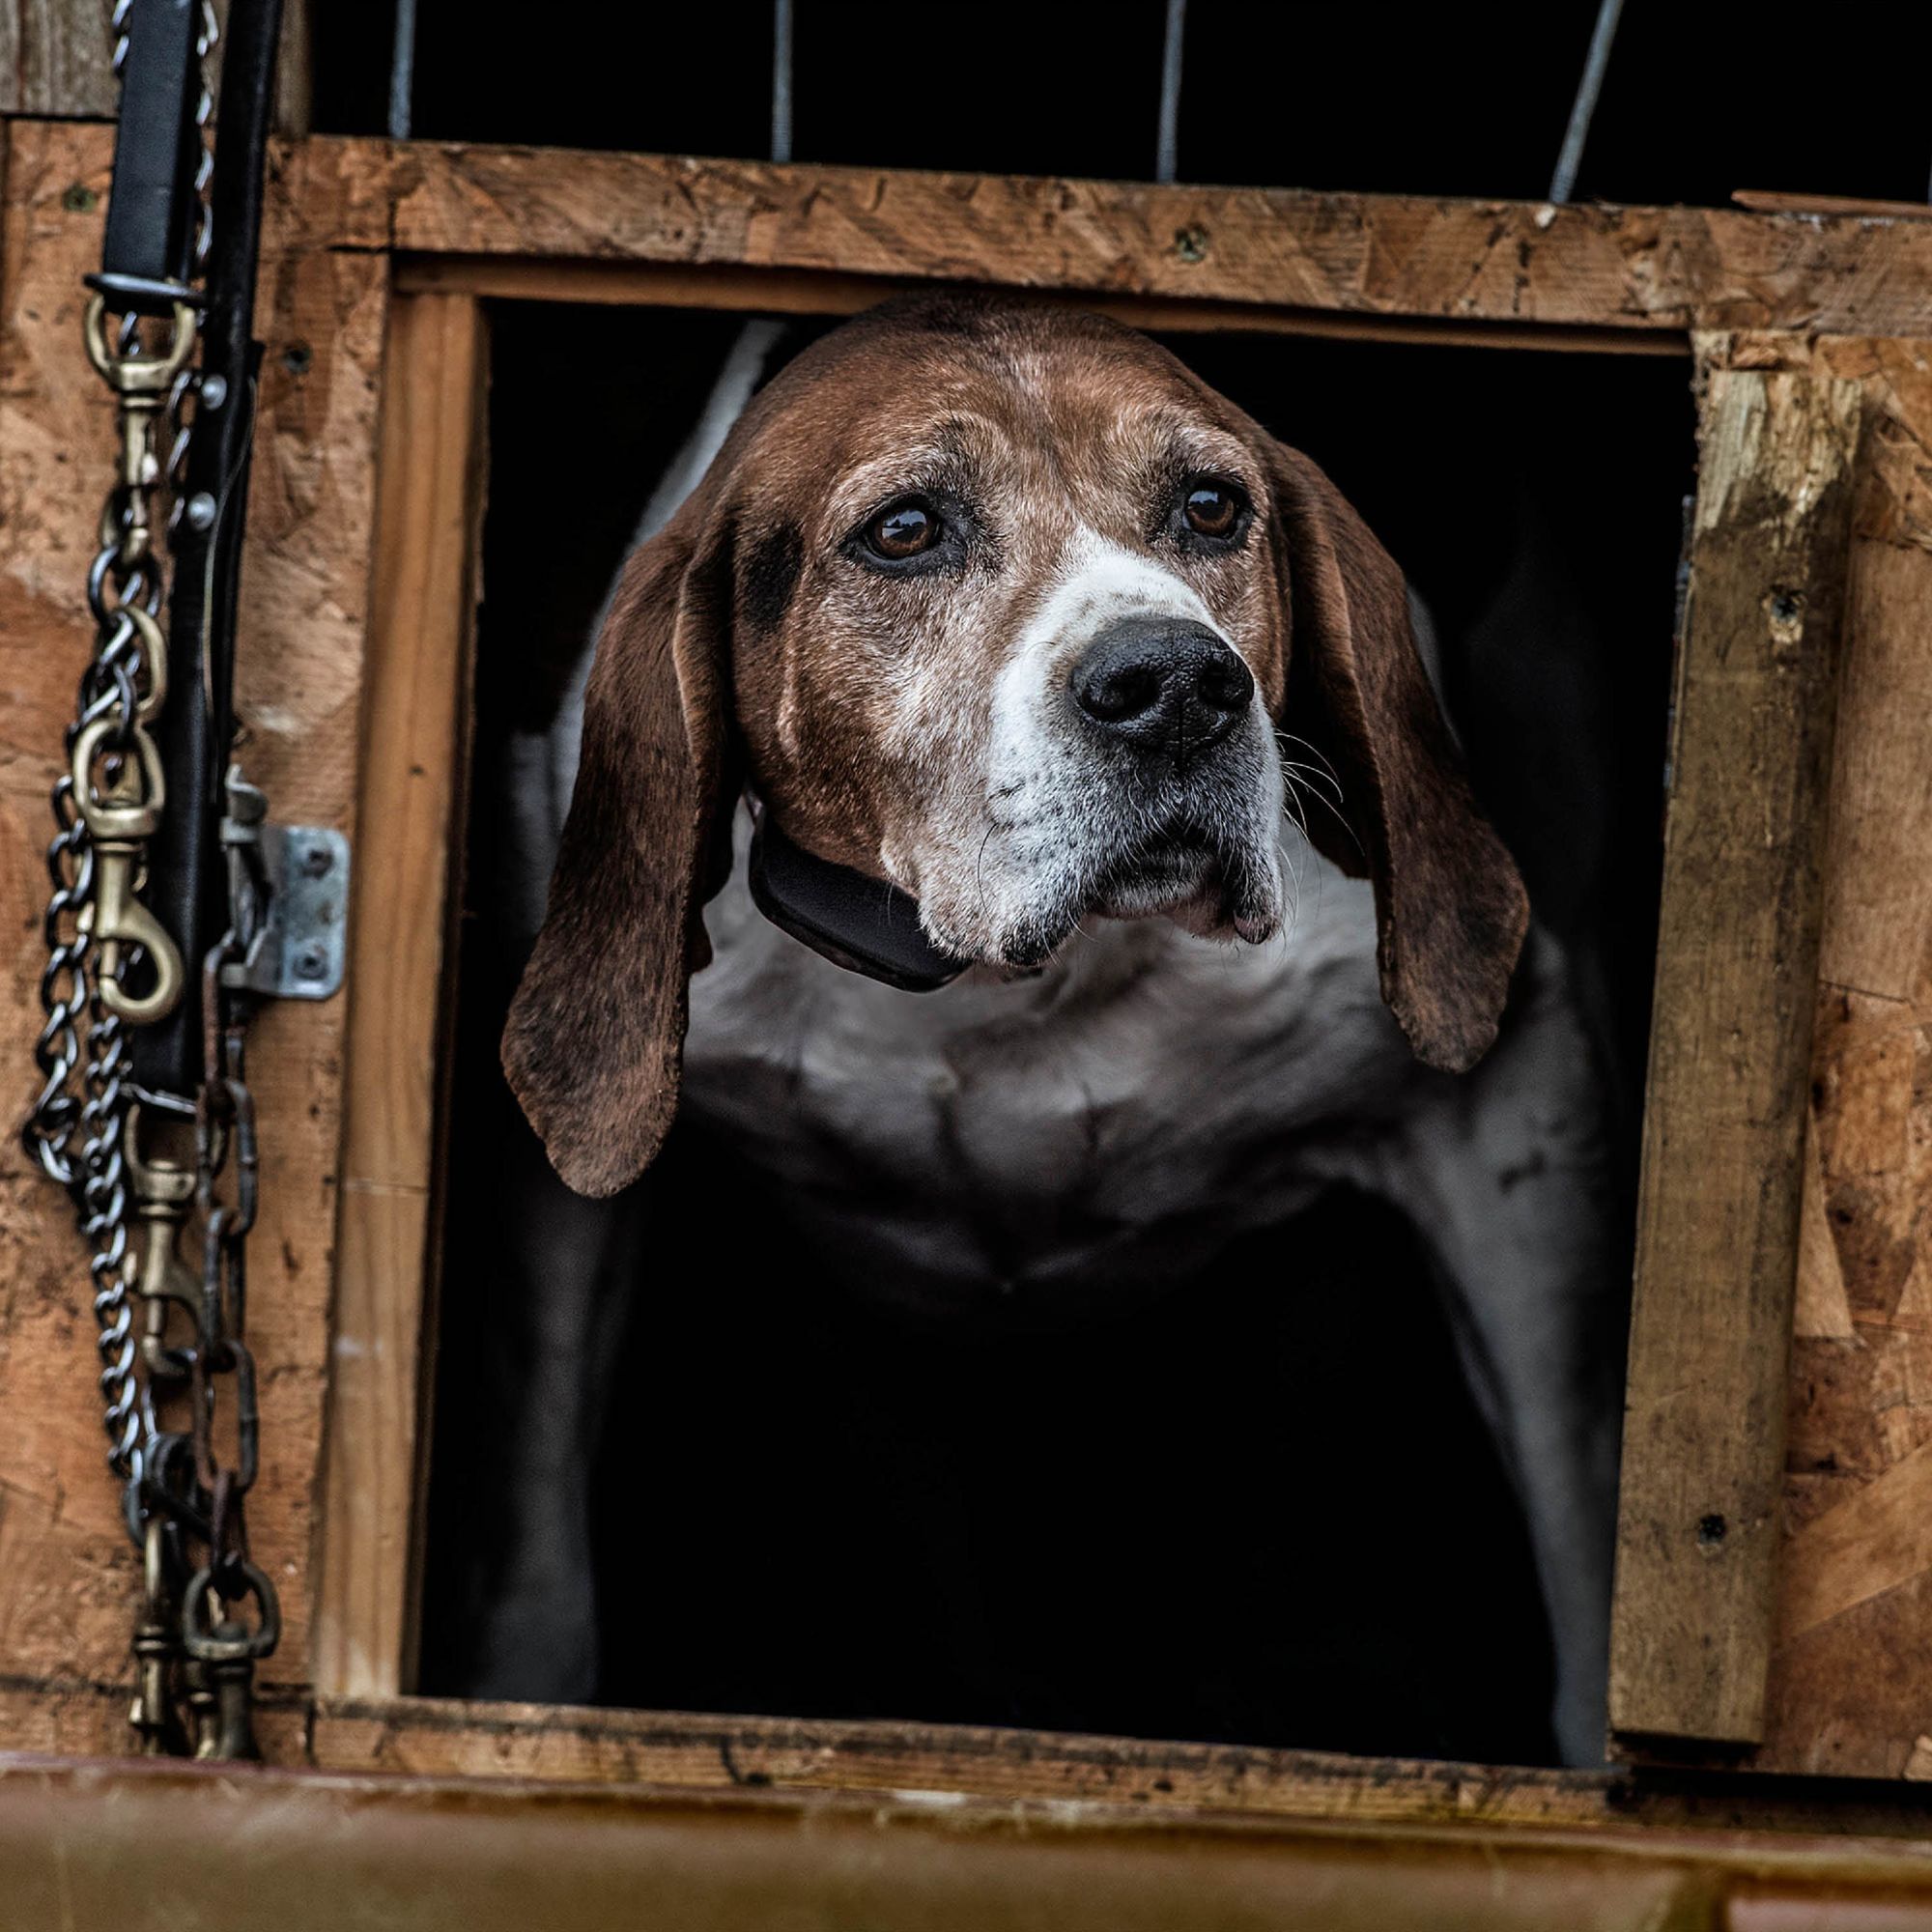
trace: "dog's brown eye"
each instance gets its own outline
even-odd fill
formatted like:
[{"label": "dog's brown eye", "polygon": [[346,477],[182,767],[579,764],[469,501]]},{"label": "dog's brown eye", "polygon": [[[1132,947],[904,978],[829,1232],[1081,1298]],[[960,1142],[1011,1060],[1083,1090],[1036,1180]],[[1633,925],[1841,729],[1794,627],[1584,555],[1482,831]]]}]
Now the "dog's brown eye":
[{"label": "dog's brown eye", "polygon": [[940,519],[928,506],[916,500],[908,500],[890,506],[872,518],[864,530],[866,547],[884,559],[895,561],[906,559],[929,550],[939,539],[942,529]]},{"label": "dog's brown eye", "polygon": [[1191,487],[1184,497],[1183,514],[1190,528],[1202,536],[1220,538],[1233,535],[1240,516],[1241,500],[1234,491],[1224,486],[1203,482]]}]

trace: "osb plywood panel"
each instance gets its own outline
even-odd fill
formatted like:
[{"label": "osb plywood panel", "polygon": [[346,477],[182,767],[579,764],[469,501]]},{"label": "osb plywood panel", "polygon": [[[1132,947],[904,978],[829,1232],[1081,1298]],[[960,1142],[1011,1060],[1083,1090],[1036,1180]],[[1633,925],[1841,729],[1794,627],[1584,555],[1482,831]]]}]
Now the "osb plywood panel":
[{"label": "osb plywood panel", "polygon": [[[109,398],[81,355],[82,274],[97,262],[108,153],[103,129],[16,123],[10,128],[0,277],[6,322],[0,339],[0,904],[17,940],[0,959],[0,1067],[11,1068],[20,1106],[38,1011],[40,862],[60,733],[91,638],[80,596],[99,500],[116,447]],[[299,207],[282,180],[271,196],[257,326],[268,345],[244,566],[239,706],[248,733],[246,764],[280,816],[348,827],[353,799],[371,535],[374,450],[387,273],[379,256],[286,251],[286,237],[319,215],[330,180],[298,170]],[[0,1143],[0,1401],[9,1450],[0,1479],[0,1667],[13,1682],[125,1683],[137,1566],[102,1460],[83,1259],[65,1202],[30,1176],[10,1133]],[[250,1337],[261,1367],[265,1464],[250,1515],[254,1553],[280,1585],[287,1629],[267,1679],[292,1685],[307,1676],[307,1572],[321,1435],[335,1206],[343,1005],[271,1007],[258,1022],[250,1063],[266,1129],[261,1217],[250,1246]]]},{"label": "osb plywood panel", "polygon": [[1740,337],[1729,349],[1733,362],[1801,361],[1864,383],[1870,425],[1858,501],[1831,812],[1794,1335],[1784,1538],[1770,1676],[1768,1726],[1757,1768],[1878,1776],[1925,1776],[1920,1738],[1932,1733],[1932,344],[1826,340],[1807,349]]},{"label": "osb plywood panel", "polygon": [[1793,327],[1898,332],[1932,327],[1932,227],[1921,222],[1752,214],[1728,210],[1615,208],[923,173],[663,156],[421,144],[394,150],[394,246],[433,255],[519,256],[697,266],[726,264],[1160,297],[1478,323],[1660,330]]}]

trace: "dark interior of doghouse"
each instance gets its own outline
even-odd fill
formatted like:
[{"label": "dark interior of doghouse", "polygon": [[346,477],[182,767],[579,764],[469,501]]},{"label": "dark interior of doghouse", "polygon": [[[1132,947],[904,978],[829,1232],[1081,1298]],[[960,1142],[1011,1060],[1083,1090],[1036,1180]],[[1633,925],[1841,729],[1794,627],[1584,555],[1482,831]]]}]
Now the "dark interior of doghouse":
[{"label": "dark interior of doghouse", "polygon": [[[1387,1208],[1340,1195],[1149,1305],[1056,1326],[1027,1314],[968,1335],[894,1317],[802,1269],[781,1201],[684,1127],[644,1182],[649,1207],[596,1344],[599,1391],[531,1380],[554,1276],[601,1236],[555,1181],[502,1083],[497,1038],[521,958],[505,778],[513,743],[554,708],[655,482],[690,429],[741,321],[712,314],[505,304],[496,307],[471,804],[447,1172],[420,1690],[689,1710],[945,1720],[1521,1762],[1548,1760],[1548,1643],[1520,1516],[1463,1383],[1420,1242]],[[1205,377],[1327,468],[1428,599],[1443,641],[1448,691],[1484,803],[1516,850],[1541,915],[1577,952],[1620,1109],[1628,1218],[1653,948],[1673,600],[1692,447],[1687,359],[1199,334],[1170,344]],[[493,1592],[559,1601],[507,1563],[587,1549],[555,1626],[480,1632]],[[519,1500],[534,1460],[581,1458],[581,1520],[532,1524]],[[594,1647],[591,1675],[556,1667]]]},{"label": "dark interior of doghouse", "polygon": [[[1177,154],[1181,180],[1350,191],[1536,199],[1547,192],[1599,8],[1504,0],[1463,9],[1378,0],[1348,7],[1257,6],[1250,0],[1188,0],[1184,21]],[[1167,0],[979,0],[973,7],[876,10],[842,0],[793,0],[793,158],[810,162],[1145,179],[1152,165]],[[1741,186],[1923,201],[1928,170],[1923,87],[1932,15],[1909,0],[1844,0],[1830,15],[1843,43],[1870,49],[1852,86],[1804,87],[1800,45],[1813,19],[1794,8],[1757,8],[1746,32],[1733,9],[1665,0],[1624,0],[1575,190],[1580,199],[1722,206]],[[409,131],[419,138],[724,156],[764,156],[770,126],[773,0],[708,0],[704,7],[586,7],[537,17],[509,0],[416,0]],[[320,132],[383,132],[391,104],[394,0],[332,0],[313,55],[314,125]]]}]

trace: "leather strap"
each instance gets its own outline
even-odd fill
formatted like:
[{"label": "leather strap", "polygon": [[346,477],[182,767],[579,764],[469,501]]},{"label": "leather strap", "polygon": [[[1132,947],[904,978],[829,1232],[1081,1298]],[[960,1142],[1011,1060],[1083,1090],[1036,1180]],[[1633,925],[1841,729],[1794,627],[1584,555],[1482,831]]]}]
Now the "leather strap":
[{"label": "leather strap", "polygon": [[933,948],[920,926],[917,900],[891,884],[810,854],[791,841],[778,827],[768,811],[759,809],[750,861],[750,882],[755,904],[774,924],[838,965],[905,991],[934,991],[957,977],[969,963]]},{"label": "leather strap", "polygon": [[150,1090],[192,1094],[202,1065],[201,961],[228,925],[227,883],[217,829],[224,809],[223,781],[235,733],[232,706],[239,589],[261,345],[252,336],[267,148],[283,0],[232,0],[228,13],[212,187],[213,244],[207,268],[207,306],[201,332],[202,395],[193,421],[185,485],[187,500],[204,499],[213,513],[204,521],[184,517],[172,540],[168,702],[157,732],[171,804],[148,848],[154,895],[189,965],[183,997],[168,1018],[132,1036],[137,1080]]},{"label": "leather strap", "polygon": [[105,220],[101,274],[92,280],[119,310],[167,314],[173,301],[196,299],[187,286],[191,270],[200,139],[194,116],[201,79],[194,48],[200,21],[200,0],[133,0],[126,21],[127,48],[111,192]]}]

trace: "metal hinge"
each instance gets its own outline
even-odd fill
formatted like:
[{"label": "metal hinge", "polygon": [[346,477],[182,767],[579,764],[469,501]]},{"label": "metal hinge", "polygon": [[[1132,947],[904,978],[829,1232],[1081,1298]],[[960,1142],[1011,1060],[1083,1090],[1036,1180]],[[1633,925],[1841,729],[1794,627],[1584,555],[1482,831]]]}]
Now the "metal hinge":
[{"label": "metal hinge", "polygon": [[232,848],[251,844],[259,856],[264,893],[260,922],[249,937],[243,956],[221,970],[227,987],[270,997],[321,1001],[339,991],[345,976],[351,848],[344,833],[322,827],[252,821],[237,810],[238,795],[231,787],[231,816],[224,824],[224,841]]}]

